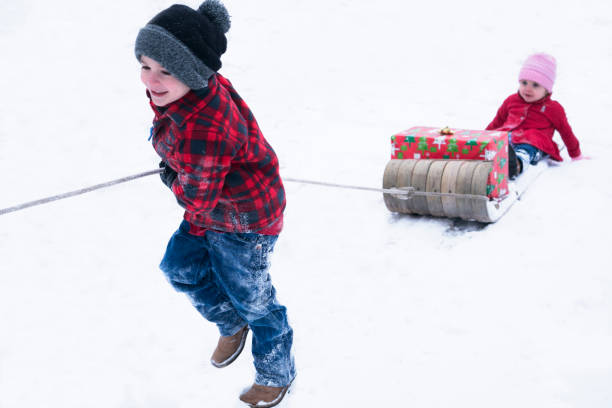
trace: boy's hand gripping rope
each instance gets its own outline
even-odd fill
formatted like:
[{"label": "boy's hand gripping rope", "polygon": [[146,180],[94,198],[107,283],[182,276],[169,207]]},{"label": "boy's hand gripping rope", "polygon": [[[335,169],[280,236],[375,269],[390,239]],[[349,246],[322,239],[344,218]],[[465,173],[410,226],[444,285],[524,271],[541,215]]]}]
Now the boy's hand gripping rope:
[{"label": "boy's hand gripping rope", "polygon": [[[405,199],[409,199],[414,196],[444,196],[459,197],[488,200],[488,197],[469,194],[445,193],[425,192],[417,191],[412,187],[388,188],[390,189],[364,187],[306,180],[302,179],[287,178],[283,178],[284,181],[324,186],[328,187],[370,191],[395,195]],[[0,215],[18,211],[28,208],[71,197],[130,181],[147,176],[161,173],[164,169],[153,170],[128,176],[118,179],[76,190],[32,201],[6,208],[0,210]]]}]

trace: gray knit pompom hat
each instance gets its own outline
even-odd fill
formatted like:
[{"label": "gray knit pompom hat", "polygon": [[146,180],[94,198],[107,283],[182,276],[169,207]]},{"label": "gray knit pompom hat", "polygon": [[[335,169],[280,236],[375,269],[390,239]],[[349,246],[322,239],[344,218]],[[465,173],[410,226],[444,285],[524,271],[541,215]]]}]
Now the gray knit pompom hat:
[{"label": "gray knit pompom hat", "polygon": [[195,90],[205,88],[210,77],[221,68],[221,56],[227,49],[227,40],[225,35],[229,30],[231,24],[229,14],[225,6],[218,0],[205,0],[197,10],[184,5],[175,4],[159,13],[143,28],[139,31],[135,45],[135,54],[138,61],[143,54],[156,61],[190,88]]}]

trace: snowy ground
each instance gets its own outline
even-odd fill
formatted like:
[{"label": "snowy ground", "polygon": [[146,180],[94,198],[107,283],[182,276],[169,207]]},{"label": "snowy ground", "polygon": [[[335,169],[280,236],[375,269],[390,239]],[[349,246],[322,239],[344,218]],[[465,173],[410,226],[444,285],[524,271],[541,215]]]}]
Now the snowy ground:
[{"label": "snowy ground", "polygon": [[[610,131],[612,52],[612,3],[604,0],[487,2],[483,1],[257,1],[226,1],[234,21],[222,70],[251,106],[281,161],[283,176],[378,187],[389,155],[389,136],[414,125],[484,128],[504,98],[515,90],[520,63],[530,52],[545,51],[557,56],[559,66],[554,98],[562,103],[590,161],[566,163],[544,174],[500,222],[483,228],[477,224],[389,214],[379,194],[287,183],[286,227],[276,247],[272,276],[295,330],[295,354],[299,372],[294,388],[283,407],[470,407],[606,408],[612,406],[612,278],[608,264],[611,194],[607,159],[612,156]],[[216,328],[202,320],[182,296],[173,292],[157,267],[168,239],[181,219],[181,210],[155,176],[113,188],[0,217],[0,407],[148,407],[240,407],[237,395],[254,379],[249,350],[229,368],[217,371],[207,361],[217,340]],[[108,1],[24,0],[0,3],[0,175],[0,208],[154,168],[158,160],[147,140],[151,117],[132,50],[137,30],[170,1],[154,0]]]}]

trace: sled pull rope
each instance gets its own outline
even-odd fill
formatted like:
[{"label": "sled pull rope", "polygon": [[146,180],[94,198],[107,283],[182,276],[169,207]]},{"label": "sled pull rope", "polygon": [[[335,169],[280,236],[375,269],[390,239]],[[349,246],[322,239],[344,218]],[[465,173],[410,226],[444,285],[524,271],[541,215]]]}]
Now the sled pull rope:
[{"label": "sled pull rope", "polygon": [[397,196],[403,196],[402,199],[408,199],[413,196],[426,196],[449,197],[453,197],[477,199],[489,201],[489,198],[485,196],[470,194],[451,193],[431,192],[418,191],[413,187],[380,188],[363,187],[359,186],[338,184],[325,182],[314,181],[302,179],[289,178],[283,177],[283,181],[324,186],[329,187],[378,192],[378,193],[391,194]]},{"label": "sled pull rope", "polygon": [[24,203],[11,207],[0,209],[0,215],[18,211],[31,207],[36,206],[63,199],[87,193],[96,190],[108,187],[126,182],[147,176],[160,173],[164,169],[157,169],[129,176],[99,184],[84,188],[56,195]]},{"label": "sled pull rope", "polygon": [[[303,179],[287,178],[283,178],[284,181],[305,184],[324,186],[328,187],[367,191],[396,195],[403,199],[408,199],[414,196],[446,196],[461,197],[488,200],[486,196],[482,196],[467,194],[426,192],[417,191],[412,187],[386,188],[375,188],[324,182]],[[164,169],[156,169],[117,179],[103,183],[64,193],[28,202],[2,209],[0,209],[0,215],[2,215],[60,200],[116,185],[151,175],[161,173]]]}]

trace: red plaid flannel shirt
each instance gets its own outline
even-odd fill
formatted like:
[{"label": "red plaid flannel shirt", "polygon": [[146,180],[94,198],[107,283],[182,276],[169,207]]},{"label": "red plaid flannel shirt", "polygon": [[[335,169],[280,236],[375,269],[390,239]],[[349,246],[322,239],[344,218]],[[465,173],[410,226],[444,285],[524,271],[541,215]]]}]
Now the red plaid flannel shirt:
[{"label": "red plaid flannel shirt", "polygon": [[153,147],[162,159],[179,174],[171,188],[178,202],[185,209],[184,218],[191,226],[190,232],[200,236],[208,229],[228,232],[253,232],[274,235],[279,233],[282,227],[282,214],[285,207],[285,191],[280,176],[277,156],[263,136],[251,111],[227,79],[217,74],[211,77],[208,87],[202,90],[188,92],[184,97],[162,109],[151,103],[155,115],[152,132]]}]

